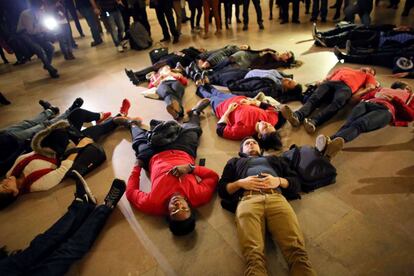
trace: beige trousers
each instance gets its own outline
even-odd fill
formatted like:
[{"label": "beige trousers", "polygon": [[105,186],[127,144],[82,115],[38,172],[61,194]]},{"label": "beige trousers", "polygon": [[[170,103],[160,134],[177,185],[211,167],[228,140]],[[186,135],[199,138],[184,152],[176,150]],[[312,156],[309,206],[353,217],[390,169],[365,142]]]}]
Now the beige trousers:
[{"label": "beige trousers", "polygon": [[239,203],[236,212],[236,222],[239,240],[247,265],[245,275],[267,275],[266,262],[264,252],[264,245],[265,229],[267,228],[280,249],[289,267],[290,275],[300,276],[309,275],[316,275],[309,260],[305,247],[303,235],[299,227],[297,218],[292,208],[285,198],[281,194],[275,193],[276,194],[252,195],[244,196]]},{"label": "beige trousers", "polygon": [[179,0],[173,0],[173,7],[176,17],[176,22],[177,30],[180,34],[181,33],[182,23],[182,18],[181,1]]}]

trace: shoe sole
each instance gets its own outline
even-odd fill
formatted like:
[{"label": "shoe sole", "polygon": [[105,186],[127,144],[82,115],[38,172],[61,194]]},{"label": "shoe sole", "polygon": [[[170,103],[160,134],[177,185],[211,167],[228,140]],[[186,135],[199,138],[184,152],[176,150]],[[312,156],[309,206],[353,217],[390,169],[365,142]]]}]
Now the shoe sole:
[{"label": "shoe sole", "polygon": [[125,98],[122,102],[120,110],[120,113],[124,115],[125,116],[127,116],[130,108],[131,106],[130,102],[126,99]]},{"label": "shoe sole", "polygon": [[312,124],[306,121],[304,123],[304,127],[307,133],[310,134],[311,134],[315,133],[316,129],[316,127]]},{"label": "shoe sole", "polygon": [[326,149],[324,155],[331,159],[332,159],[341,151],[344,146],[345,142],[343,138],[341,137],[336,137],[328,144]]},{"label": "shoe sole", "polygon": [[169,114],[175,119],[177,119],[179,117],[180,107],[179,103],[177,101],[173,101],[171,104],[167,105],[166,109]]},{"label": "shoe sole", "polygon": [[201,113],[202,111],[210,105],[210,99],[206,98],[201,100],[197,103],[197,105],[191,110],[195,110]]},{"label": "shoe sole", "polygon": [[91,191],[87,183],[84,179],[76,170],[72,170],[72,171],[77,177],[80,181],[83,186],[88,197],[88,198],[92,203],[97,204],[97,201],[95,197]]},{"label": "shoe sole", "polygon": [[323,153],[330,141],[329,137],[325,135],[321,134],[316,138],[315,145],[316,149],[320,152]]},{"label": "shoe sole", "polygon": [[295,117],[293,111],[286,105],[281,108],[281,113],[284,118],[289,121],[289,122],[292,126],[296,127],[300,126],[300,121],[296,118]]},{"label": "shoe sole", "polygon": [[106,196],[104,201],[106,204],[109,196],[113,196],[117,197],[112,202],[112,208],[113,208],[117,205],[119,201],[122,197],[125,192],[126,188],[126,185],[124,181],[119,179],[114,179],[112,183],[111,187]]}]

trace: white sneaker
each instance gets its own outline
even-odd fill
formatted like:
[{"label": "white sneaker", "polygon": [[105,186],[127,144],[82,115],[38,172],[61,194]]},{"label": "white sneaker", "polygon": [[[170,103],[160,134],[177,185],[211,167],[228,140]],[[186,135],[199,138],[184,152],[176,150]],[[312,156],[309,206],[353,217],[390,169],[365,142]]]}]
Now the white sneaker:
[{"label": "white sneaker", "polygon": [[121,44],[122,46],[125,50],[128,46],[128,43],[129,41],[125,39],[126,40],[123,40],[120,42],[120,46]]},{"label": "white sneaker", "polygon": [[122,45],[118,45],[117,47],[117,51],[121,53],[122,52],[124,52],[124,49]]}]

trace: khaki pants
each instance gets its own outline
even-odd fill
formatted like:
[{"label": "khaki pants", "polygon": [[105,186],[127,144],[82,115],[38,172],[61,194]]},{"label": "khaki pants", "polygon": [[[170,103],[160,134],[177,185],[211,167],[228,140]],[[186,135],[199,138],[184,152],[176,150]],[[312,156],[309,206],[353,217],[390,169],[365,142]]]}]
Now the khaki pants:
[{"label": "khaki pants", "polygon": [[297,218],[291,206],[281,194],[275,193],[276,194],[252,195],[244,196],[239,203],[236,212],[236,222],[239,239],[244,257],[245,257],[247,264],[245,275],[267,275],[266,263],[264,253],[264,237],[266,226],[271,234],[273,239],[278,245],[284,257],[288,264],[290,275],[317,275],[311,265],[305,248],[303,235],[299,227]]},{"label": "khaki pants", "polygon": [[181,33],[182,23],[182,14],[181,1],[179,0],[173,0],[173,7],[176,17],[176,22],[177,30],[180,34]]}]

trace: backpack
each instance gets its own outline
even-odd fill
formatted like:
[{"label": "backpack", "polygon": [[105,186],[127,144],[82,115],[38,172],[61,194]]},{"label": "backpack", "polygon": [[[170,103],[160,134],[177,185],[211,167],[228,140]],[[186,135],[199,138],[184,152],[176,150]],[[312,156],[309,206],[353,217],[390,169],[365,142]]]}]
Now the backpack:
[{"label": "backpack", "polygon": [[152,40],[149,34],[143,25],[139,22],[133,22],[130,27],[129,34],[129,40],[131,49],[137,50],[141,50],[146,49],[152,46]]},{"label": "backpack", "polygon": [[290,160],[290,167],[297,172],[301,180],[301,187],[304,192],[309,192],[321,187],[329,185],[335,183],[336,179],[336,168],[330,163],[329,159],[322,155],[318,150],[313,147],[307,146],[297,147],[296,145],[292,145],[289,151],[284,152],[282,156]]},{"label": "backpack", "polygon": [[158,147],[167,145],[173,143],[178,137],[181,133],[182,127],[175,121],[168,121],[164,122],[161,122],[158,124],[151,130],[147,132],[147,139],[150,145]]},{"label": "backpack", "polygon": [[67,176],[76,179],[78,178],[74,175],[73,176],[72,170],[76,170],[80,175],[84,176],[103,163],[106,159],[106,155],[104,150],[102,146],[96,143],[91,143],[82,148],[72,148],[65,152],[63,159],[66,159],[70,154],[78,152],[78,154],[71,168],[66,175]]}]

